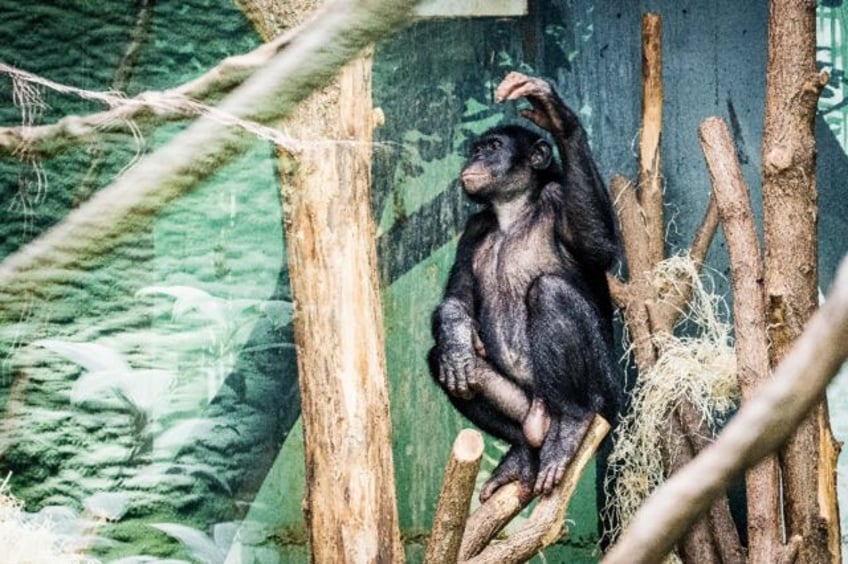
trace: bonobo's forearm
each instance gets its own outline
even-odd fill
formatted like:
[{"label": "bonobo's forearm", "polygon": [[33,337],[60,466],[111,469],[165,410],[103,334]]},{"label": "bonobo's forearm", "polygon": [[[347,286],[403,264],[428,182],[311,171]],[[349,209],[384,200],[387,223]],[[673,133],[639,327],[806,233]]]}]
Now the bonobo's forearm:
[{"label": "bonobo's forearm", "polygon": [[473,348],[473,342],[474,322],[467,306],[459,298],[447,297],[439,306],[434,313],[433,324],[433,336],[440,345],[455,346],[465,348],[470,352]]}]

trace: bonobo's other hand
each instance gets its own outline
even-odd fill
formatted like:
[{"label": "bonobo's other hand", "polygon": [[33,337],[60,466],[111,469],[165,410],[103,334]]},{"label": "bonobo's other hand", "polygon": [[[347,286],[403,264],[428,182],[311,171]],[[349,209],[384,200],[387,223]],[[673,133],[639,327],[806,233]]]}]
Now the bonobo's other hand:
[{"label": "bonobo's other hand", "polygon": [[473,344],[466,344],[452,340],[449,340],[439,346],[439,380],[447,392],[452,396],[470,400],[475,394],[474,389],[473,374],[477,358]]},{"label": "bonobo's other hand", "polygon": [[536,77],[530,77],[518,72],[510,72],[499,85],[495,94],[495,98],[498,103],[508,100],[517,100],[524,97],[530,102],[532,109],[522,110],[521,115],[530,120],[540,127],[554,134],[563,133],[563,125],[555,105],[561,103],[550,85],[546,80]]}]

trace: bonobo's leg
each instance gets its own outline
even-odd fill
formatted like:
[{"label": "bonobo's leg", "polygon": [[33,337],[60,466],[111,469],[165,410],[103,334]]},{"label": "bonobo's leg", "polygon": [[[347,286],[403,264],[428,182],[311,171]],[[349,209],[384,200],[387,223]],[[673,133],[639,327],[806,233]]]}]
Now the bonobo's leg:
[{"label": "bonobo's leg", "polygon": [[499,487],[516,480],[520,481],[521,495],[529,499],[532,495],[538,468],[538,455],[526,440],[522,427],[530,408],[530,402],[525,392],[513,382],[498,372],[484,359],[478,357],[468,385],[476,395],[471,398],[453,396],[439,378],[438,354],[434,348],[427,357],[434,380],[442,387],[457,410],[484,431],[513,445],[480,491],[480,501],[486,501]]},{"label": "bonobo's leg", "polygon": [[529,501],[534,495],[534,486],[539,464],[539,458],[535,450],[525,443],[519,443],[513,445],[494,470],[491,477],[483,484],[479,496],[480,502],[485,503],[500,487],[517,480],[520,487],[519,497],[525,501]]},{"label": "bonobo's leg", "polygon": [[607,384],[612,373],[607,341],[603,338],[603,321],[597,310],[576,287],[563,278],[552,275],[544,275],[535,280],[528,291],[528,327],[535,382],[533,405],[539,399],[547,410],[550,420],[550,427],[541,448],[539,472],[535,487],[536,493],[549,493],[562,478],[565,468],[575,453],[587,430],[594,413],[604,413]]},{"label": "bonobo's leg", "polygon": [[557,418],[553,418],[541,450],[540,459],[540,470],[537,476],[534,488],[534,495],[549,494],[562,479],[568,465],[571,461],[588,430],[593,416],[592,412],[587,412],[583,418],[575,418],[568,415],[563,415]]},{"label": "bonobo's leg", "polygon": [[[530,401],[525,391],[511,380],[505,377],[483,358],[476,357],[474,366],[469,373],[468,382],[469,394],[462,396],[451,393],[449,388],[441,382],[439,376],[438,355],[434,348],[428,356],[431,373],[436,381],[456,405],[456,400],[467,400],[470,404],[483,400],[487,405],[487,412],[491,412],[501,418],[506,417],[516,424],[524,422],[531,407]],[[501,437],[497,432],[492,434]]]}]

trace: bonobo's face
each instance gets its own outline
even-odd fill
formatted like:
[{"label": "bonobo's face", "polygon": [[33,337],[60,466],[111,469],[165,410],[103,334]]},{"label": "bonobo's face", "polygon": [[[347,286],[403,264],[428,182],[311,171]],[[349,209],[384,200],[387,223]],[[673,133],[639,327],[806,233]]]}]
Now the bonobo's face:
[{"label": "bonobo's face", "polygon": [[470,196],[486,196],[488,192],[496,189],[498,182],[506,177],[512,167],[512,157],[516,152],[513,140],[506,135],[496,134],[489,134],[477,139],[472,145],[470,157],[460,176],[464,191]]},{"label": "bonobo's face", "polygon": [[485,203],[501,198],[508,199],[533,187],[535,177],[534,172],[548,167],[551,162],[551,153],[550,146],[535,134],[516,126],[507,126],[492,130],[484,134],[472,144],[471,153],[460,177],[464,191],[472,200]]}]

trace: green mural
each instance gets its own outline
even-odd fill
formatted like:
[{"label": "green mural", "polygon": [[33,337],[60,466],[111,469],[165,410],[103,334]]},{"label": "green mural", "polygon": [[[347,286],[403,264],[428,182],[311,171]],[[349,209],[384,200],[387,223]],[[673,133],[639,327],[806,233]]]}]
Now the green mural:
[{"label": "green mural", "polygon": [[[258,138],[248,151],[135,232],[129,242],[67,273],[54,285],[34,288],[0,316],[0,481],[10,472],[9,486],[34,519],[50,517],[96,559],[121,562],[190,561],[307,562],[306,537],[301,506],[305,478],[288,280],[274,147]],[[374,64],[374,105],[382,109],[387,123],[375,133],[372,205],[377,226],[400,521],[410,563],[420,561],[442,478],[443,465],[456,433],[466,424],[430,380],[424,358],[431,344],[429,315],[440,298],[458,236],[474,207],[463,198],[456,177],[471,139],[494,124],[518,119],[515,106],[493,104],[493,88],[508,70],[521,70],[550,77],[584,121],[603,176],[635,173],[634,143],[639,127],[641,5],[625,1],[541,0],[528,2],[526,17],[423,19],[377,46]],[[130,95],[175,86],[201,74],[229,55],[246,52],[259,44],[250,24],[233,4],[201,0],[170,3],[75,0],[29,4],[0,0],[0,62],[87,91],[119,89]],[[672,251],[687,246],[708,197],[709,185],[697,141],[697,126],[707,115],[723,115],[731,122],[747,180],[757,198],[765,59],[766,7],[723,0],[705,4],[655,0],[647,4],[664,16],[666,74],[665,175]],[[150,128],[140,121],[137,133],[105,133],[63,150],[0,155],[0,259],[33,240],[154,148],[164,146],[185,123]],[[848,174],[845,90],[846,18],[841,2],[824,2],[819,11],[819,61],[832,72],[818,122],[822,287],[828,286],[837,259],[848,250],[848,202],[840,180]],[[0,72],[0,126],[50,124],[62,116],[103,110],[96,102],[27,83],[27,96]],[[596,477],[604,466],[585,475],[568,515],[570,535],[534,562],[596,562],[598,537]],[[848,434],[847,376],[834,384],[831,409],[837,439]],[[481,484],[505,447],[488,439]],[[726,273],[726,254],[717,240],[708,260],[713,272]],[[840,495],[848,504],[848,490],[840,479]]]}]

